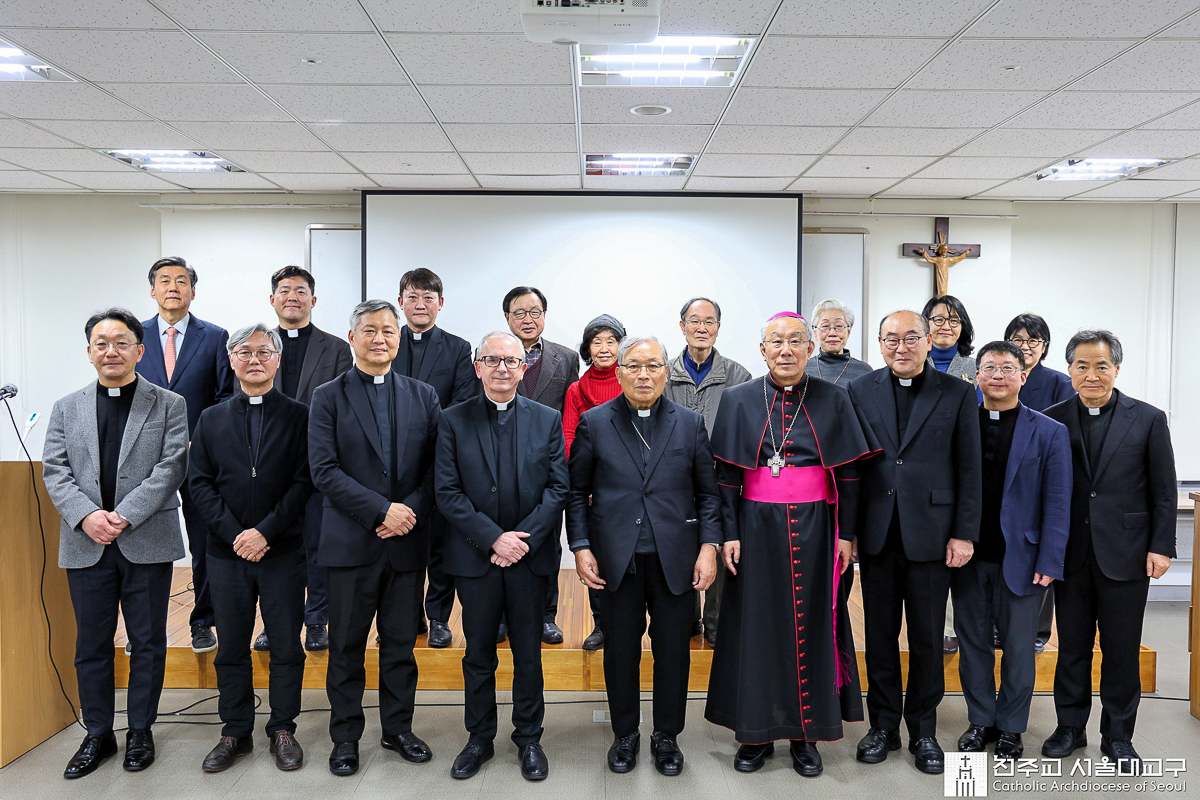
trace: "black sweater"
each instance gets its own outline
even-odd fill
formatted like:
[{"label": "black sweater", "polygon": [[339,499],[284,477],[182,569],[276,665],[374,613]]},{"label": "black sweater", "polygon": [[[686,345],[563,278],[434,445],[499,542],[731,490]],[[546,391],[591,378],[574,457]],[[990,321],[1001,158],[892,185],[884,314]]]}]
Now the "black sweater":
[{"label": "black sweater", "polygon": [[209,526],[208,553],[220,558],[237,558],[232,543],[243,530],[256,528],[270,544],[263,560],[290,553],[303,546],[305,504],[313,490],[308,462],[307,441],[308,408],[303,404],[274,390],[263,396],[261,430],[256,433],[255,448],[250,448],[248,416],[249,398],[240,391],[228,400],[203,411],[192,438],[188,481],[193,499]]}]

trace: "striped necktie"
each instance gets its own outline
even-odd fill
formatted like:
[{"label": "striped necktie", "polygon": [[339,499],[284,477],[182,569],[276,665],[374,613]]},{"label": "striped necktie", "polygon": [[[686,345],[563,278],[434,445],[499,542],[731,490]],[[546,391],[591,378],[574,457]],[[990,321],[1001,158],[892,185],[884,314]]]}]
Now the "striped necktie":
[{"label": "striped necktie", "polygon": [[164,361],[166,377],[169,385],[172,378],[176,363],[177,354],[175,340],[178,332],[175,327],[171,327],[166,330],[167,338],[167,342],[164,354]]}]

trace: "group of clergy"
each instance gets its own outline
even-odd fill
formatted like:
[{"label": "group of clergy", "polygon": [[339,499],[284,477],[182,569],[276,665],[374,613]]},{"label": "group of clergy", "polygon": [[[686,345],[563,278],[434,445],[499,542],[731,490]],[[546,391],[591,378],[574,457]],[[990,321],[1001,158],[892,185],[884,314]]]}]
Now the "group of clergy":
[{"label": "group of clergy", "polygon": [[[58,564],[66,570],[78,626],[75,661],[86,736],[63,775],[82,778],[115,754],[113,640],[120,612],[129,642],[128,725],[123,769],[143,771],[156,759],[152,730],[163,685],[172,562],[183,555],[181,509],[193,559],[192,649],[215,650],[222,736],[201,763],[205,772],[222,772],[254,748],[253,649],[270,650],[267,734],[277,768],[299,770],[305,755],[295,736],[306,650],[328,650],[329,770],[340,777],[357,773],[364,728],[365,653],[373,623],[378,632],[380,745],[412,763],[429,762],[433,751],[413,731],[417,636],[445,648],[455,593],[463,611],[466,744],[451,764],[451,777],[469,779],[495,754],[497,644],[508,638],[513,660],[512,739],[523,778],[545,780],[543,646],[564,641],[556,622],[562,517],[579,582],[588,589],[594,623],[584,648],[601,650],[613,732],[606,765],[619,774],[635,769],[640,751],[640,665],[647,620],[654,662],[650,756],[661,775],[681,774],[692,636],[704,635],[714,650],[704,718],[735,732],[737,771],[755,772],[785,739],[795,771],[810,778],[823,772],[817,743],[842,739],[844,722],[864,719],[848,603],[857,560],[865,619],[868,731],[857,745],[857,760],[873,765],[900,748],[903,721],[917,770],[937,775],[946,767],[935,724],[945,689],[943,651],[952,633],[970,721],[956,748],[1014,760],[1022,755],[1047,591],[1056,597],[1059,651],[1054,688],[1058,727],[1042,746],[1043,756],[1062,759],[1087,743],[1093,636],[1102,644],[1100,750],[1128,775],[1140,769],[1132,738],[1140,691],[1138,651],[1149,581],[1166,571],[1175,552],[1175,472],[1165,414],[1114,389],[1123,356],[1120,340],[1107,330],[1081,330],[1066,345],[1067,375],[1044,366],[1051,336],[1044,318],[1026,313],[973,355],[973,329],[962,303],[948,294],[882,318],[876,338],[886,366],[875,371],[848,352],[854,313],[836,299],[820,302],[808,318],[786,310],[765,321],[759,346],[768,374],[759,379],[715,349],[722,319],[718,301],[698,296],[682,305],[679,325],[688,345],[673,359],[659,338],[628,333],[611,314],[589,321],[577,351],[543,337],[548,301],[537,287],[516,286],[501,301],[506,326],[472,345],[435,325],[445,300],[441,278],[424,268],[400,278],[398,303],[369,299],[353,308],[346,339],[315,329],[316,280],[293,265],[272,274],[270,300],[279,321],[228,332],[189,313],[199,276],[181,257],[155,261],[148,278],[159,314],[144,322],[120,307],[97,312],[84,327],[97,380],[54,404],[42,459],[46,487],[62,518]],[[902,684],[901,625],[906,624],[909,678]],[[999,687],[993,677],[997,647],[1003,651]],[[945,631],[948,597],[958,608]],[[265,630],[254,639],[256,608]]]}]

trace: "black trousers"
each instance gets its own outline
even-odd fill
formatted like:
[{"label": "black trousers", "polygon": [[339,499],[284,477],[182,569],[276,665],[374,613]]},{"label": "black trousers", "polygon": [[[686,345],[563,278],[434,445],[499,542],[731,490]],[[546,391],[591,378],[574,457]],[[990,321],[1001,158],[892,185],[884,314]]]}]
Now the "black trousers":
[{"label": "black trousers", "polygon": [[[1004,580],[1000,564],[971,559],[966,565],[952,571],[952,590],[955,607],[954,629],[960,645],[959,671],[971,725],[995,727],[1002,731],[1022,733],[1026,730],[1036,675],[1034,641],[1043,594],[1015,595]],[[994,631],[998,631],[1003,647],[999,693],[995,682],[995,662]]]},{"label": "black trousers", "polygon": [[1102,736],[1118,740],[1132,740],[1141,693],[1139,656],[1149,577],[1131,581],[1112,580],[1103,574],[1090,552],[1085,569],[1065,575],[1064,581],[1055,582],[1059,651],[1054,683],[1054,695],[1059,725],[1086,728],[1091,708],[1093,647],[1097,629],[1102,653],[1100,691],[1102,710],[1100,729]]},{"label": "black trousers", "polygon": [[296,731],[295,720],[301,709],[305,655],[299,636],[303,620],[306,567],[303,549],[256,563],[239,558],[209,557],[208,566],[217,627],[221,635],[215,662],[219,694],[218,711],[223,723],[222,736],[244,737],[252,734],[254,727],[254,695],[251,644],[255,622],[255,606],[260,605],[265,630],[271,643],[269,667],[269,697],[270,715],[265,726],[268,737],[279,730]]},{"label": "black trousers", "polygon": [[166,624],[172,577],[172,562],[142,564],[129,562],[115,543],[105,547],[98,563],[90,567],[66,570],[77,626],[75,665],[84,724],[90,736],[112,732],[115,709],[114,638],[120,610],[131,649],[127,698],[128,720],[130,729],[149,729],[156,718],[164,678],[166,646]]},{"label": "black trousers", "polygon": [[[868,679],[867,706],[870,725],[889,730],[897,730],[903,717],[912,738],[936,737],[936,711],[944,693],[943,636],[951,570],[941,561],[919,562],[908,560],[898,543],[873,556],[859,550],[865,619],[866,661]],[[898,640],[901,630],[902,613],[907,626],[909,661],[907,687],[902,687],[901,663]]]},{"label": "black trousers", "polygon": [[188,482],[184,481],[179,490],[181,497],[181,503],[192,566],[192,580],[194,596],[194,605],[190,618],[190,624],[215,625],[215,619],[207,573],[207,547],[208,525],[200,511],[195,506],[191,498]]},{"label": "black trousers", "polygon": [[307,596],[304,611],[304,624],[308,626],[315,625],[326,625],[328,621],[327,568],[317,562],[321,533],[323,495],[314,491],[306,505],[305,514],[304,548],[307,555]]},{"label": "black trousers", "polygon": [[329,641],[327,676],[327,694],[331,705],[330,734],[334,743],[359,741],[365,726],[362,700],[365,684],[365,650],[373,618],[377,620],[380,637],[379,656],[379,684],[380,718],[384,734],[395,735],[411,731],[417,680],[417,667],[413,652],[418,614],[417,600],[420,570],[397,572],[387,560],[385,553],[376,562],[358,567],[328,567],[329,623]]},{"label": "black trousers", "polygon": [[513,731],[512,741],[519,747],[540,741],[545,708],[541,652],[541,641],[546,579],[531,572],[526,564],[520,561],[506,569],[492,564],[484,576],[470,578],[457,576],[455,581],[462,608],[462,619],[467,648],[462,661],[465,689],[465,725],[472,742],[485,743],[494,741],[497,732],[496,671],[498,664],[496,637],[502,616],[506,617],[513,663],[512,714]]},{"label": "black trousers", "polygon": [[690,658],[690,632],[693,619],[694,589],[675,596],[668,586],[657,554],[634,555],[630,568],[615,591],[605,589],[600,592],[600,623],[605,635],[604,672],[614,734],[619,737],[638,732],[640,716],[640,667],[647,612],[650,618],[649,629],[653,659],[653,730],[675,737],[685,726]]},{"label": "black trousers", "polygon": [[418,606],[419,610],[422,593],[424,596],[424,611],[429,620],[435,620],[445,623],[449,621],[453,607],[455,583],[454,577],[446,573],[443,568],[443,554],[445,535],[447,526],[443,517],[435,510],[431,518],[430,539],[430,556],[427,569],[428,587],[418,586],[417,590]]}]

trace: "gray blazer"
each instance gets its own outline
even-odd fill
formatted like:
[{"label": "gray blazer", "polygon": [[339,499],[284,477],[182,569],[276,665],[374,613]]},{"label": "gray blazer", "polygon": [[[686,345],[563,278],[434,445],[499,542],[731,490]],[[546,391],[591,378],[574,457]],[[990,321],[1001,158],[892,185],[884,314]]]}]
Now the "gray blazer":
[{"label": "gray blazer", "polygon": [[565,398],[568,387],[579,379],[580,357],[577,351],[542,338],[542,347],[541,368],[533,393],[526,395],[523,384],[518,384],[518,393],[534,401],[550,407],[562,413],[565,403]]},{"label": "gray blazer", "polygon": [[[971,356],[963,356],[960,354],[955,354],[945,374],[949,375],[972,384],[976,384],[976,377],[977,363],[975,357]],[[931,358],[927,358],[927,365],[932,368],[936,369]]]},{"label": "gray blazer", "polygon": [[[182,397],[139,376],[119,454],[115,510],[131,523],[114,541],[128,560],[135,563],[160,563],[173,561],[185,555],[178,516],[179,498],[177,491],[186,476],[188,449],[186,403]],[[61,516],[59,563],[61,568],[85,568],[98,563],[104,546],[85,535],[80,524],[87,515],[101,508],[96,382],[55,402],[48,425],[43,456],[43,476],[48,494]]]},{"label": "gray blazer", "polygon": [[723,356],[714,348],[712,366],[698,388],[684,365],[685,348],[670,364],[669,378],[664,393],[667,398],[702,415],[706,431],[711,431],[715,420],[721,397],[726,389],[750,380],[752,376],[741,364]]}]

